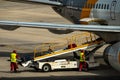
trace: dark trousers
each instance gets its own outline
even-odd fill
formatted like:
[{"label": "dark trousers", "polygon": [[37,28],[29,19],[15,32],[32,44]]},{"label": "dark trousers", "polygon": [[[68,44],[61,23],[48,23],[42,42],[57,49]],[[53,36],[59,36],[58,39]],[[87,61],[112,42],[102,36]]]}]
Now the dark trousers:
[{"label": "dark trousers", "polygon": [[12,71],[16,72],[18,67],[16,62],[11,62],[10,66],[10,68],[11,66],[10,71]]}]

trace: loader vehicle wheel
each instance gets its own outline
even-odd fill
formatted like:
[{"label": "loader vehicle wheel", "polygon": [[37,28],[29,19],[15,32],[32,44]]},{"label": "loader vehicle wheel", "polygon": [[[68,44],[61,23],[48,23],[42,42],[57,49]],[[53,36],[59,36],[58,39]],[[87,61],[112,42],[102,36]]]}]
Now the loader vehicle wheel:
[{"label": "loader vehicle wheel", "polygon": [[51,66],[49,64],[45,64],[44,66],[43,64],[42,71],[47,72],[51,71]]}]

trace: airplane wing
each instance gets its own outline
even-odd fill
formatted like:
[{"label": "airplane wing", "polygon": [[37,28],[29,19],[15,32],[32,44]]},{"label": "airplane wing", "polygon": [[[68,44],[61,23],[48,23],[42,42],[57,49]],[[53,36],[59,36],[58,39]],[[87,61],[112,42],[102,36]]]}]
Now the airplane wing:
[{"label": "airplane wing", "polygon": [[61,30],[67,30],[76,31],[80,30],[82,31],[86,31],[97,32],[95,31],[100,32],[120,32],[120,26],[110,26],[104,25],[106,26],[98,25],[85,25],[71,24],[58,24],[50,23],[36,22],[22,22],[8,21],[0,21],[0,28],[8,30],[13,30],[19,27],[23,27],[34,28],[42,28],[46,29]]},{"label": "airplane wing", "polygon": [[37,3],[49,5],[54,6],[63,6],[63,3],[59,2],[61,1],[53,0],[6,0],[9,1],[19,2],[30,3]]},{"label": "airplane wing", "polygon": [[49,5],[62,6],[63,4],[59,2],[56,0],[57,1],[53,0],[26,0],[32,2],[45,4]]}]

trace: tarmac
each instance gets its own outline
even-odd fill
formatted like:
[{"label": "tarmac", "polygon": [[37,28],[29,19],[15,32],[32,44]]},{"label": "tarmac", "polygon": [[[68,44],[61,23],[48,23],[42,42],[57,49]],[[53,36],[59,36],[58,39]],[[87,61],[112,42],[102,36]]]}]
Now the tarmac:
[{"label": "tarmac", "polygon": [[[76,70],[57,70],[49,72],[47,72],[35,71],[35,70],[30,68],[26,68],[19,66],[18,72],[16,73],[10,73],[10,62],[8,61],[10,53],[12,52],[12,50],[16,49],[19,55],[33,55],[33,51],[36,46],[43,44],[63,44],[67,42],[67,41],[66,37],[70,37],[72,35],[81,34],[84,32],[77,31],[69,34],[57,35],[59,34],[54,34],[50,32],[46,29],[27,28],[26,28],[20,28],[14,31],[9,31],[0,29],[0,80],[71,80],[107,80],[105,79],[114,80],[119,80],[120,78],[120,73],[109,66],[104,62],[102,54],[103,54],[103,51],[106,46],[104,46],[97,51],[95,55],[96,61],[100,63],[100,66],[96,68],[92,69],[91,69],[87,72],[80,72]],[[40,4],[29,4],[21,2],[17,2],[14,0],[0,0],[0,20],[10,20],[15,21],[42,22],[47,22],[65,24],[73,24],[68,21],[54,12],[50,6],[48,6]]]}]

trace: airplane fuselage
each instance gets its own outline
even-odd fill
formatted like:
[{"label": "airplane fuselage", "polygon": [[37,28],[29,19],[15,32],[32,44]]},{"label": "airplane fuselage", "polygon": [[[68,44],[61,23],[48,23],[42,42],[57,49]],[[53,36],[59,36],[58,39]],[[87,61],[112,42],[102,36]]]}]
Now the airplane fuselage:
[{"label": "airplane fuselage", "polygon": [[[54,10],[62,16],[69,20],[70,21],[76,24],[84,24],[101,25],[114,25],[119,27],[120,25],[120,0],[59,0],[65,5],[61,7],[53,7]],[[109,33],[93,32],[103,38],[106,42],[115,42],[120,41],[120,33]],[[115,35],[117,36],[114,36]],[[108,37],[109,36],[111,37]]]},{"label": "airplane fuselage", "polygon": [[102,20],[105,20],[107,25],[118,25],[119,27],[120,23],[119,24],[120,16],[120,0],[65,0],[67,1],[62,0],[64,1],[64,5],[66,6],[62,7],[54,7],[54,8],[56,11],[57,12],[64,17],[71,21],[71,22],[80,24],[80,20],[86,18],[94,18]]}]

